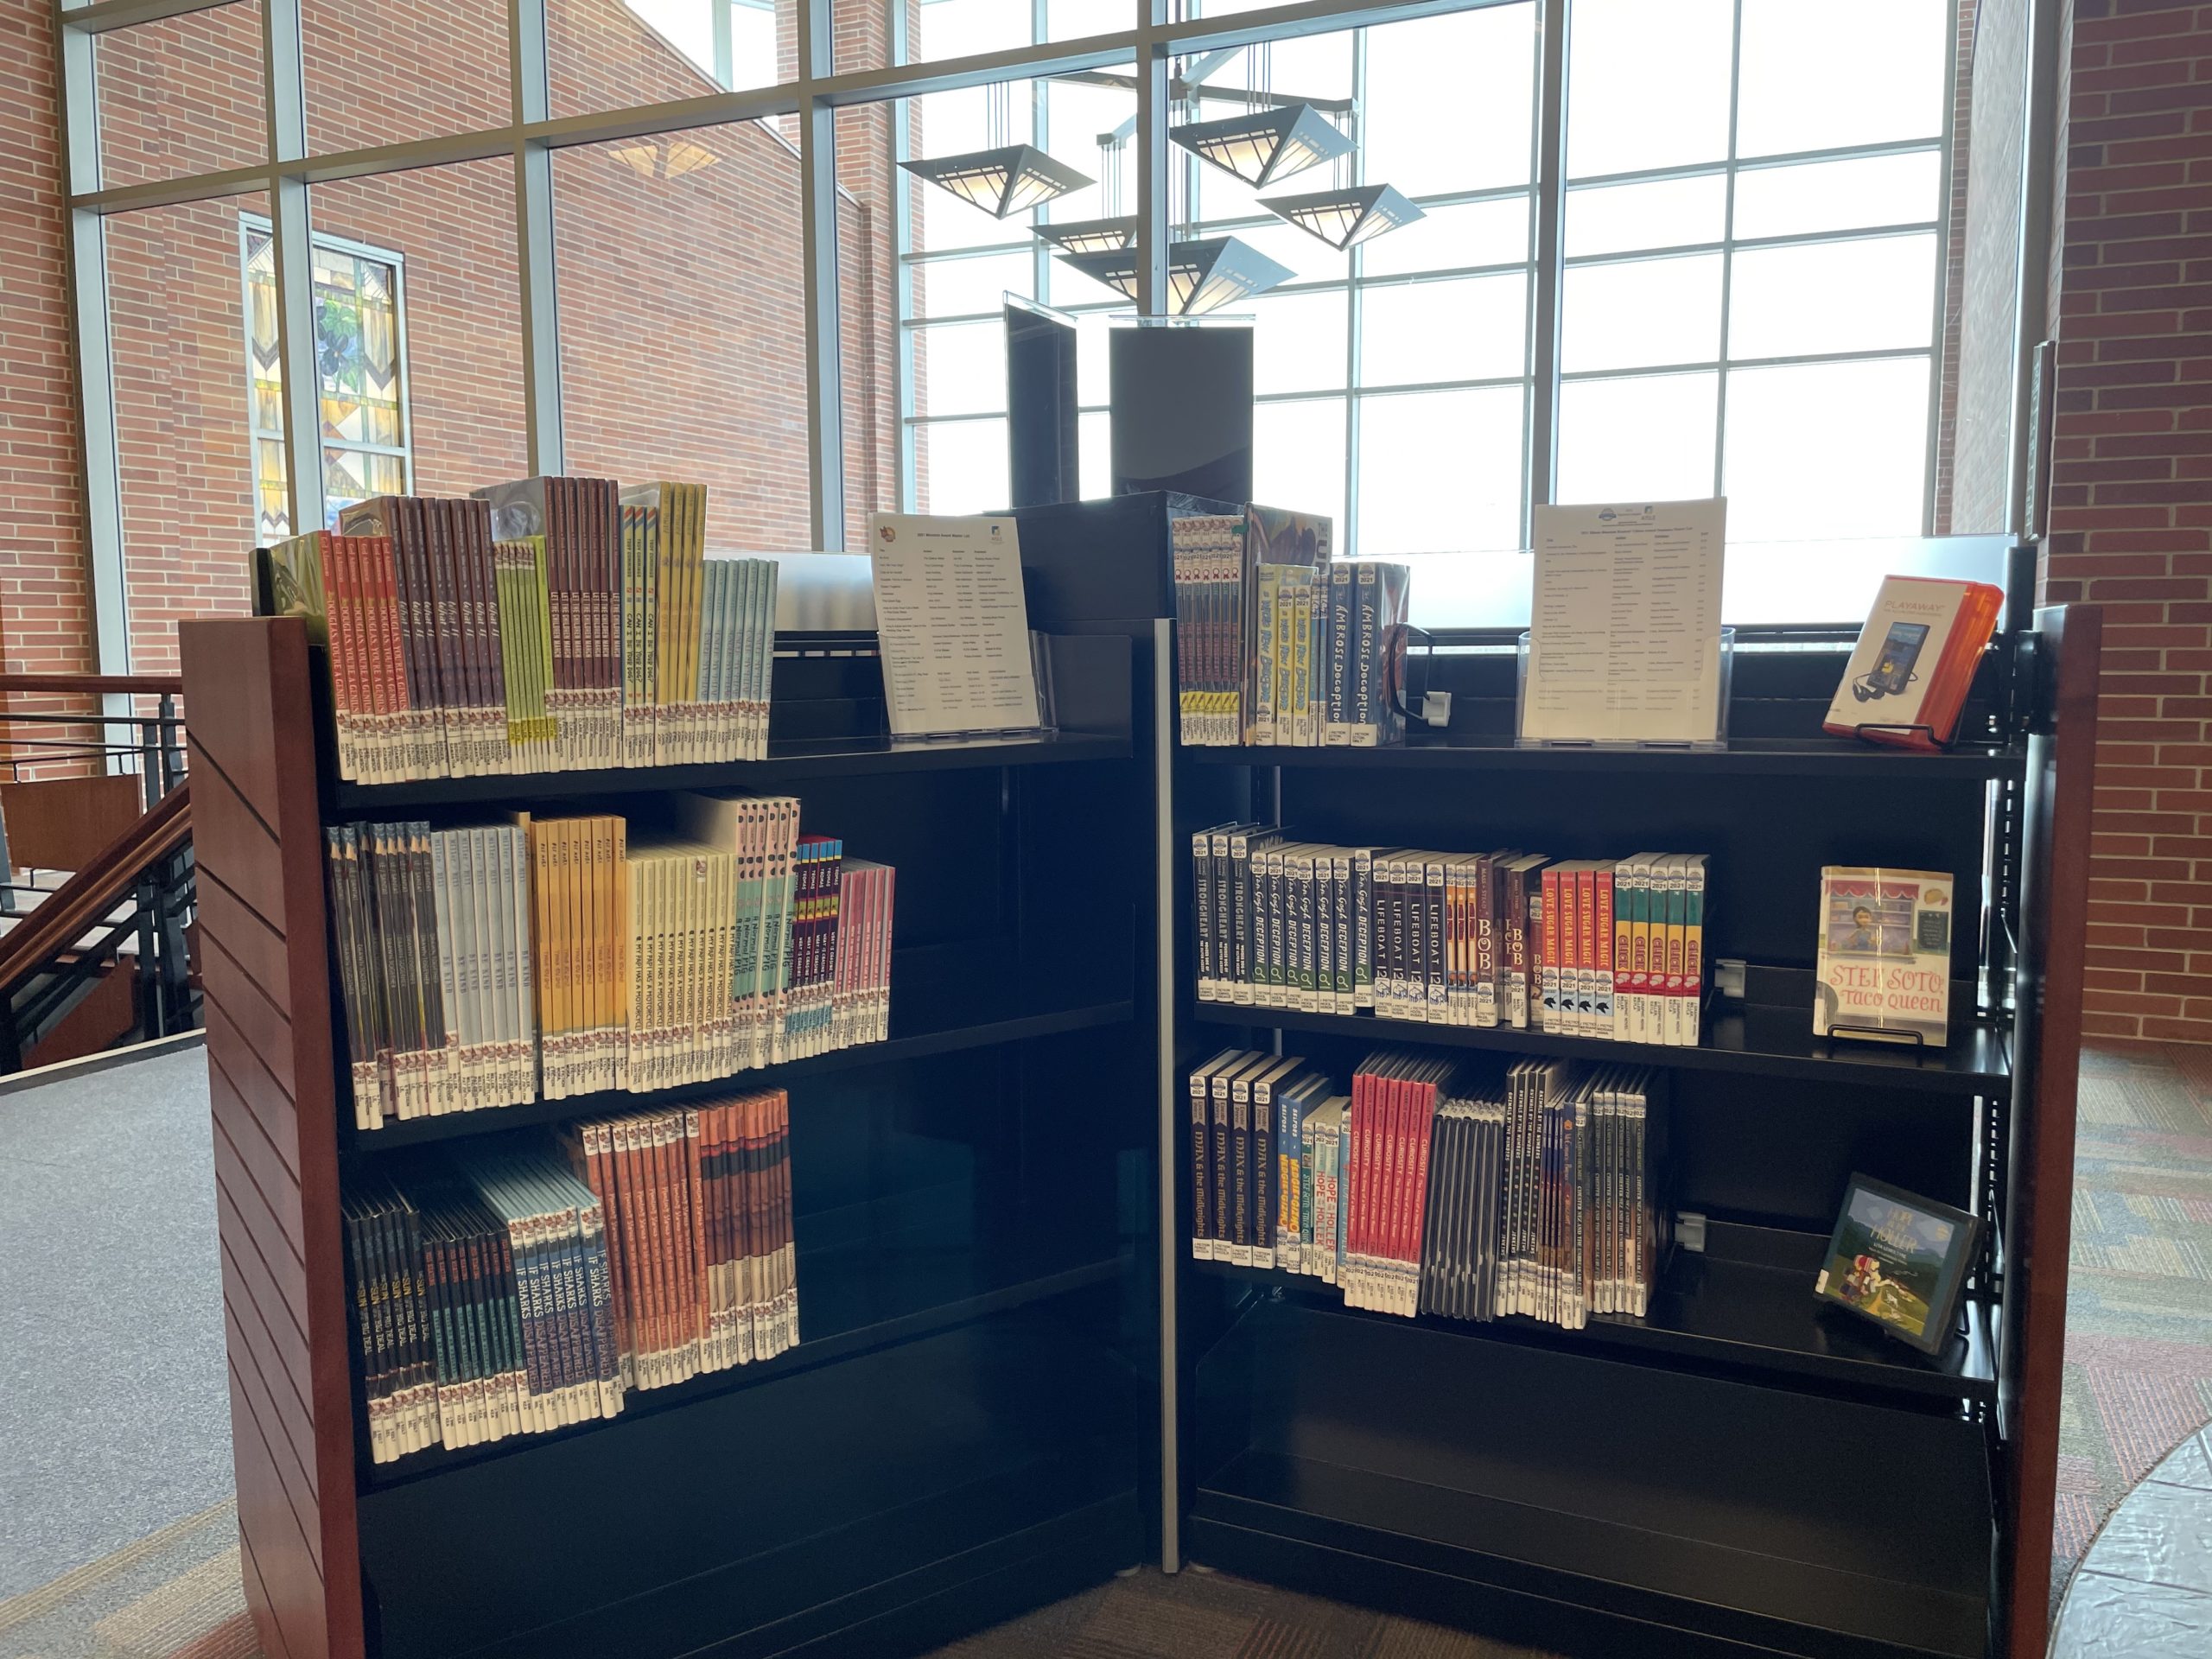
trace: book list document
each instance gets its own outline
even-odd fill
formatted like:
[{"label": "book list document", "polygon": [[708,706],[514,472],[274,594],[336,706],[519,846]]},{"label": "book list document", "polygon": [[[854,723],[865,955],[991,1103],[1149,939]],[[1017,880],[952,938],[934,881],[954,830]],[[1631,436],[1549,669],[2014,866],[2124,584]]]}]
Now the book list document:
[{"label": "book list document", "polygon": [[1520,734],[1525,741],[1712,743],[1719,736],[1725,501],[1710,499],[1645,505],[1537,507],[1530,637]]},{"label": "book list document", "polygon": [[893,739],[1036,730],[1040,723],[1015,522],[1010,518],[957,518],[877,513],[871,524],[872,581],[887,709]]}]

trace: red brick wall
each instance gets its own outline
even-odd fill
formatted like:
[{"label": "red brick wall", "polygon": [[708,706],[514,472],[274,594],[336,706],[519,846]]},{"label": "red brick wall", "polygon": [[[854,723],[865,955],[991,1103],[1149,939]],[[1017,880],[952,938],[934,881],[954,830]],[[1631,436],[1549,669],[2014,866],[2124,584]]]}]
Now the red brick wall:
[{"label": "red brick wall", "polygon": [[0,0],[0,245],[8,253],[0,275],[0,656],[9,671],[82,671],[91,667],[86,540],[67,293],[67,226],[60,146],[58,69],[52,8],[40,0]]},{"label": "red brick wall", "polygon": [[2129,0],[2075,0],[2066,111],[2059,350],[2047,596],[2103,606],[2106,647],[2092,881],[2087,1030],[2101,1034],[2212,1041],[2212,7]]},{"label": "red brick wall", "polygon": [[[674,180],[641,179],[606,146],[556,151],[555,201],[568,465],[633,480],[674,475],[707,483],[714,544],[768,550],[810,545],[797,154],[772,127],[752,124],[683,134],[718,160]],[[245,607],[253,522],[239,218],[267,210],[258,197],[152,210],[110,219],[109,270],[133,665],[144,672],[174,668],[176,619]],[[512,162],[498,160],[335,182],[311,192],[315,228],[398,253],[404,261],[408,407],[416,490],[450,494],[521,474],[526,465]],[[403,139],[503,122],[510,100],[504,5],[319,0],[303,18],[310,79],[310,142],[319,150]],[[103,38],[99,53],[104,168],[110,184],[257,161],[262,143],[257,8],[239,4]],[[889,502],[893,440],[887,114],[871,110],[839,124],[855,149],[840,158],[849,523]],[[710,84],[618,0],[568,0],[549,10],[553,107],[576,111],[699,95]],[[51,44],[37,38],[22,55],[49,79],[47,106],[18,110],[0,78],[0,103],[49,173],[45,210],[60,227]],[[42,0],[0,0],[0,16],[42,37],[50,29]],[[65,372],[41,381],[52,417],[67,421],[73,403]],[[53,469],[73,486],[77,458],[65,440]],[[82,650],[82,547],[73,584]],[[44,293],[61,316],[59,269]]]}]

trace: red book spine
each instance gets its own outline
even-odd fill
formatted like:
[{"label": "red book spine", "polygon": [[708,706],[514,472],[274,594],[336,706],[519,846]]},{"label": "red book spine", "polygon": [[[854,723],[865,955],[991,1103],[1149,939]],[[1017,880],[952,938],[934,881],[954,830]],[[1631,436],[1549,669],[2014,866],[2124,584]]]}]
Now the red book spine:
[{"label": "red book spine", "polygon": [[1432,1081],[1420,1084],[1414,1120],[1412,1183],[1410,1195],[1410,1217],[1405,1259],[1414,1265],[1416,1271],[1422,1257],[1425,1237],[1427,1192],[1438,1086]]}]

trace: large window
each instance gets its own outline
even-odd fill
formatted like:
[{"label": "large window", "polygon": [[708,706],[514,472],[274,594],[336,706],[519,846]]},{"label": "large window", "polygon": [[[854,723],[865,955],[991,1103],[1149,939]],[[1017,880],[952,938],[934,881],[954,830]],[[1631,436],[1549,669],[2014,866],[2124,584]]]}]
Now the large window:
[{"label": "large window", "polygon": [[[1811,8],[1796,0],[1572,0],[1559,101],[1562,150],[1548,204],[1539,198],[1545,95],[1536,3],[1513,3],[1175,60],[1176,119],[1209,120],[1268,101],[1307,100],[1358,142],[1346,159],[1259,191],[1179,148],[1170,151],[1169,211],[1177,237],[1236,237],[1293,273],[1276,288],[1230,308],[1255,327],[1255,494],[1333,515],[1355,556],[1466,555],[1526,547],[1534,502],[1727,495],[1732,541],[1914,537],[1928,528],[1953,8],[1944,0],[1881,0],[1853,8]],[[1000,502],[1004,492],[1002,290],[1088,313],[1130,308],[1039,252],[1036,224],[1103,214],[1103,186],[998,222],[920,184],[902,256],[915,275],[902,312],[910,402],[905,504],[963,509]],[[1090,149],[1090,133],[1134,130],[1134,96],[1093,114],[1110,76],[1026,85],[995,130],[980,92],[918,99],[906,155],[938,156],[1026,140],[1103,177],[1125,154]],[[1421,220],[1341,253],[1268,211],[1263,198],[1355,182],[1389,183],[1423,209]],[[1003,48],[1017,12],[999,0],[922,0],[921,29],[932,50]],[[1083,379],[1087,460],[1106,447],[1102,385]],[[1556,327],[1541,333],[1547,289]],[[1433,597],[1462,584],[1415,584]]]},{"label": "large window", "polygon": [[[314,359],[317,389],[327,527],[335,527],[341,508],[373,496],[408,493],[410,457],[401,258],[395,253],[317,237],[313,243]],[[282,419],[283,365],[278,346],[274,251],[268,223],[247,217],[241,226],[247,295],[247,362],[257,537],[264,543],[291,535],[287,452]]]},{"label": "large window", "polygon": [[[1179,0],[1159,24],[1139,0],[84,0],[59,12],[64,74],[99,661],[113,672],[156,663],[171,616],[244,604],[241,551],[383,489],[447,494],[550,468],[706,480],[718,548],[850,545],[877,508],[976,511],[1006,505],[1005,296],[1077,319],[1082,487],[1108,488],[1107,341],[1140,283],[1072,269],[1043,231],[1125,220],[1139,251],[1233,237],[1284,271],[1220,310],[1256,329],[1255,494],[1336,516],[1344,550],[1419,561],[1417,617],[1441,625],[1524,616],[1530,515],[1546,501],[1726,493],[1744,592],[1812,620],[1855,613],[1864,586],[1825,573],[1893,568],[1897,543],[1943,521],[1933,451],[1952,183],[1948,123],[1962,0],[1452,0],[1437,15],[1383,21],[1384,1]],[[1340,157],[1253,188],[1176,143],[1175,129],[1292,103],[1344,139]],[[998,216],[906,167],[1020,144],[1084,181]],[[1271,209],[1282,195],[1385,184],[1420,207],[1421,217],[1343,252]],[[317,464],[285,454],[285,429],[317,432]],[[276,334],[279,309],[313,323]]]}]

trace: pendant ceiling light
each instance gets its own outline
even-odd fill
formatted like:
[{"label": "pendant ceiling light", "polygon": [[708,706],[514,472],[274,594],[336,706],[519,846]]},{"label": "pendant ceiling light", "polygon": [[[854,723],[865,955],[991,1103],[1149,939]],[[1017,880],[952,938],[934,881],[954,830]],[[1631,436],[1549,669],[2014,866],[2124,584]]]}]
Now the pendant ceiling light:
[{"label": "pendant ceiling light", "polygon": [[1091,184],[1092,179],[1032,145],[1022,143],[941,157],[900,162],[901,168],[949,191],[999,219]]},{"label": "pendant ceiling light", "polygon": [[[1232,236],[1173,242],[1169,248],[1170,315],[1198,316],[1268,290],[1294,273]],[[1139,296],[1138,252],[1134,249],[1060,255],[1061,262],[1135,301]]]},{"label": "pendant ceiling light", "polygon": [[1174,142],[1257,188],[1348,153],[1354,141],[1310,105],[1286,103],[1244,115],[1180,124],[1169,132]]},{"label": "pendant ceiling light", "polygon": [[1389,184],[1370,184],[1273,199],[1261,203],[1273,213],[1340,251],[1424,218],[1424,211]]},{"label": "pendant ceiling light", "polygon": [[1139,220],[1133,215],[1089,220],[1041,223],[1033,227],[1035,235],[1069,253],[1113,252],[1135,246]]}]

